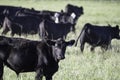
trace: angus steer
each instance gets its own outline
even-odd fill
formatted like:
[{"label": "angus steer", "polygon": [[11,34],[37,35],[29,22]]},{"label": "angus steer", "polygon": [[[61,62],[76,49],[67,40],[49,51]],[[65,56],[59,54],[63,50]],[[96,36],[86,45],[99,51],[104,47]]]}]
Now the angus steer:
[{"label": "angus steer", "polygon": [[20,38],[12,38],[0,36],[0,80],[3,80],[3,76],[4,64],[8,66],[11,69],[16,72],[17,75],[19,75],[19,73],[26,72],[36,72],[36,75],[35,80],[42,80],[42,77],[45,76],[46,80],[52,80],[52,77],[55,72],[57,72],[59,66],[58,65],[59,61],[65,58],[65,55],[66,47],[74,44],[75,40],[72,40],[67,42],[61,39],[59,39],[55,41],[48,40],[44,41],[36,41],[28,40]]},{"label": "angus steer", "polygon": [[111,40],[117,38],[115,39],[120,39],[119,32],[119,27],[117,24],[116,27],[111,27],[110,25],[106,26],[101,26],[93,25],[89,23],[85,24],[79,36],[76,41],[76,45],[75,43],[76,46],[79,38],[80,38],[80,44],[81,44],[80,48],[83,53],[85,43],[87,43],[91,45],[92,47],[91,46],[91,51],[93,51],[96,46],[101,46],[102,49],[107,50],[109,45],[111,44]]},{"label": "angus steer", "polygon": [[51,39],[55,40],[59,38],[66,38],[67,35],[71,30],[74,31],[73,26],[76,24],[66,23],[54,23],[50,21],[46,20],[44,20],[40,23],[39,28],[39,34],[42,39],[48,38],[46,39]]}]

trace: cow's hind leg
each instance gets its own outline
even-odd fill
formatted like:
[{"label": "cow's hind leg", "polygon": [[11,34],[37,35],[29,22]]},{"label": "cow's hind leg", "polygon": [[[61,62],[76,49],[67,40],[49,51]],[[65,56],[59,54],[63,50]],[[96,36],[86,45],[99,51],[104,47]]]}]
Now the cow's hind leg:
[{"label": "cow's hind leg", "polygon": [[3,71],[4,65],[3,67],[3,62],[4,61],[0,60],[0,80],[3,80]]},{"label": "cow's hind leg", "polygon": [[36,75],[35,80],[42,80],[43,76],[43,70],[39,69],[36,71]]},{"label": "cow's hind leg", "polygon": [[82,43],[80,46],[81,52],[83,52],[85,43]]},{"label": "cow's hind leg", "polygon": [[8,34],[6,33],[10,30],[8,29],[6,29],[2,31],[2,35]]}]

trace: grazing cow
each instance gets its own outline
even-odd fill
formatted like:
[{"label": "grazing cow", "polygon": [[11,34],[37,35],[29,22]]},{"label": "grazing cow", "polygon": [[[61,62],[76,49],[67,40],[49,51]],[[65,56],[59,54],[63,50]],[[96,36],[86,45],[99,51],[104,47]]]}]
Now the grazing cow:
[{"label": "grazing cow", "polygon": [[40,17],[30,16],[18,16],[16,17],[12,17],[14,18],[9,17],[5,17],[4,23],[3,26],[3,30],[2,34],[4,35],[5,34],[9,31],[11,31],[11,36],[14,36],[14,34],[18,34],[20,37],[21,35],[22,34],[27,36],[29,34],[37,34],[38,33],[39,25],[42,20],[43,19],[38,18]]},{"label": "grazing cow", "polygon": [[19,75],[19,73],[26,72],[36,72],[36,75],[35,80],[42,80],[42,77],[45,76],[46,80],[52,80],[52,75],[53,77],[54,73],[58,71],[59,65],[58,66],[59,61],[65,58],[65,55],[66,47],[74,44],[75,40],[72,40],[67,42],[62,39],[59,39],[55,41],[48,40],[44,41],[36,41],[28,40],[20,38],[12,38],[1,36],[0,37],[0,80],[3,80],[3,75],[4,65],[8,66],[11,69],[16,72],[17,75]]},{"label": "grazing cow", "polygon": [[72,30],[73,30],[73,26],[76,24],[66,23],[54,23],[47,20],[43,20],[40,24],[39,27],[40,31],[39,29],[39,36],[43,39],[48,38],[46,39],[51,39],[55,40],[59,38],[66,38],[67,34]]},{"label": "grazing cow", "polygon": [[78,18],[83,14],[84,14],[83,9],[83,7],[79,7],[71,4],[67,4],[65,8],[65,12],[71,14],[71,15],[74,19],[74,23],[77,23]]},{"label": "grazing cow", "polygon": [[104,50],[107,50],[110,44],[111,44],[111,40],[114,39],[120,39],[119,32],[119,27],[117,24],[116,27],[111,27],[110,25],[106,26],[101,26],[93,25],[89,23],[88,23],[86,24],[85,24],[79,36],[76,41],[76,45],[75,43],[76,46],[79,38],[80,38],[80,44],[81,44],[80,48],[83,53],[85,43],[87,43],[91,45],[92,47],[91,46],[91,51],[94,51],[94,48],[98,46],[102,46],[100,47]]}]

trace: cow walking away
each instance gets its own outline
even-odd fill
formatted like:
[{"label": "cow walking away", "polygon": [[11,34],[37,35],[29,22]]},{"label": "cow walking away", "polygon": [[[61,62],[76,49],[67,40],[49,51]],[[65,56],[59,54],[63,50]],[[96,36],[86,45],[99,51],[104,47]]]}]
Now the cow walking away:
[{"label": "cow walking away", "polygon": [[104,51],[108,49],[109,45],[111,44],[111,40],[114,39],[120,39],[119,32],[120,32],[119,27],[117,24],[116,27],[111,27],[111,25],[105,26],[91,25],[93,24],[88,23],[86,24],[85,24],[79,36],[76,41],[75,46],[76,46],[79,39],[80,37],[80,48],[83,53],[85,43],[87,43],[91,45],[92,47],[91,46],[91,51],[94,51],[94,48],[98,46],[100,46]]},{"label": "cow walking away", "polygon": [[8,66],[11,69],[16,72],[17,75],[19,75],[19,73],[26,72],[36,72],[36,75],[35,80],[42,80],[42,77],[45,76],[46,80],[52,80],[52,75],[53,77],[54,73],[58,71],[59,65],[58,66],[59,61],[65,58],[65,53],[67,45],[68,46],[72,46],[74,44],[75,40],[65,41],[63,39],[59,39],[54,41],[50,40],[42,41],[37,41],[29,40],[21,38],[12,38],[8,37],[0,36],[0,80],[3,80],[4,65]]}]

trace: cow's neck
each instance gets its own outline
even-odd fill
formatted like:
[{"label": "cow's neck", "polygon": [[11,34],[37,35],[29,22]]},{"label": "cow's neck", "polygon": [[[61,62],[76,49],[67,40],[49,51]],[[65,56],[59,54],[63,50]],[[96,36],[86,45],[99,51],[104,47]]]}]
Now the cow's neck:
[{"label": "cow's neck", "polygon": [[44,49],[48,52],[45,54],[49,56],[46,57],[49,62],[54,62],[58,63],[59,61],[55,59],[54,54],[53,56],[53,52],[52,49],[53,51],[52,47],[47,45],[46,49]]}]

